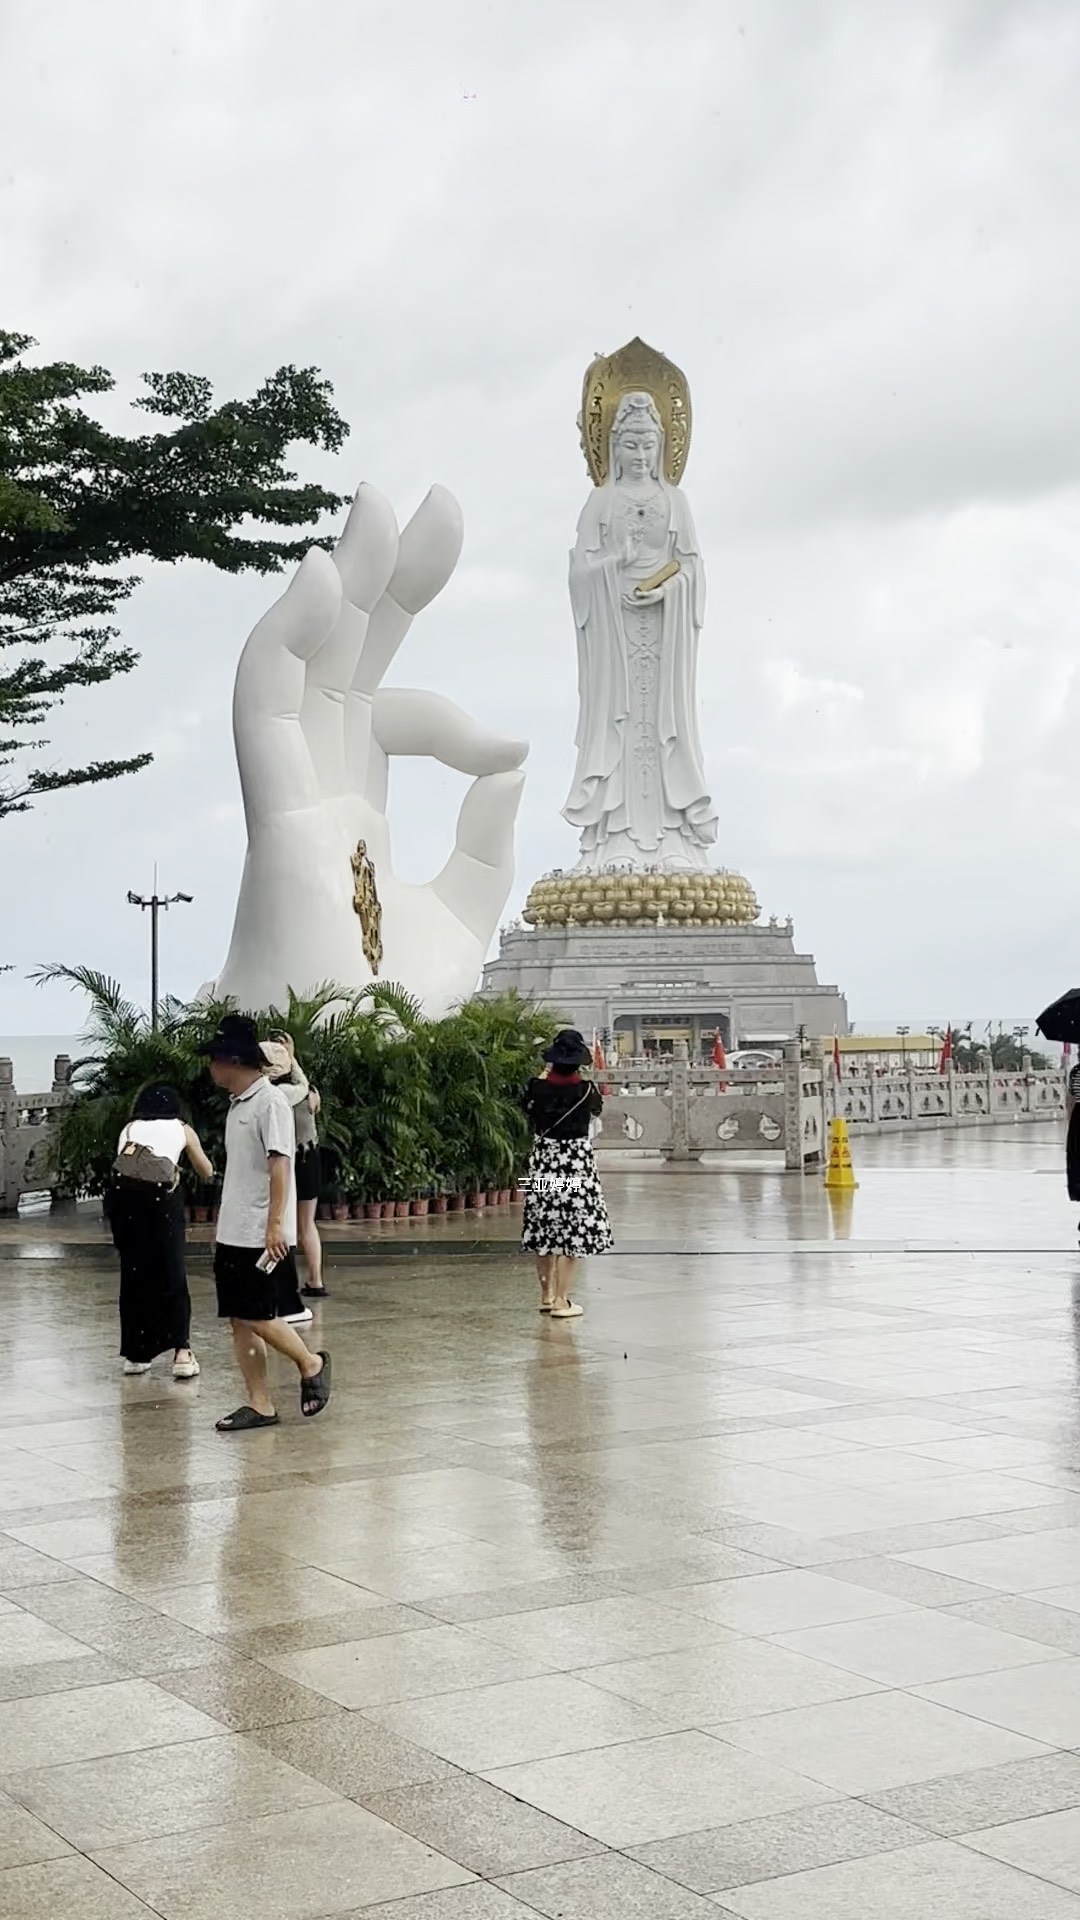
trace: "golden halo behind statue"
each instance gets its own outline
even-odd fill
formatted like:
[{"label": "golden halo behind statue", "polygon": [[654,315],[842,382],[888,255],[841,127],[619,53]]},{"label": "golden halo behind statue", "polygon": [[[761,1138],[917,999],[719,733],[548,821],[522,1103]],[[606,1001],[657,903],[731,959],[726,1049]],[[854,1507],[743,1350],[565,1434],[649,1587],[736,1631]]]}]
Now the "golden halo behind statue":
[{"label": "golden halo behind statue", "polygon": [[636,337],[610,357],[598,356],[590,365],[584,377],[580,426],[583,450],[594,485],[603,485],[609,477],[610,436],[619,402],[627,392],[648,392],[656,404],[664,429],[664,476],[671,485],[679,485],[690,449],[692,422],[689,388],[684,373],[660,353]]}]

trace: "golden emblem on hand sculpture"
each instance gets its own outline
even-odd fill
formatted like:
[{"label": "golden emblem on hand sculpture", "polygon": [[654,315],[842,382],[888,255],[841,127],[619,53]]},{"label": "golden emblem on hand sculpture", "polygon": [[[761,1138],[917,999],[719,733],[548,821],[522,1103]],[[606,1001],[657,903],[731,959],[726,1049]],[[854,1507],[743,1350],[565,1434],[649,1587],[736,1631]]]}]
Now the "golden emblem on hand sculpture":
[{"label": "golden emblem on hand sculpture", "polygon": [[377,891],[374,865],[367,852],[366,842],[360,838],[351,860],[354,887],[353,894],[353,908],[359,920],[363,950],[373,975],[377,977],[383,954],[381,931],[382,911]]}]

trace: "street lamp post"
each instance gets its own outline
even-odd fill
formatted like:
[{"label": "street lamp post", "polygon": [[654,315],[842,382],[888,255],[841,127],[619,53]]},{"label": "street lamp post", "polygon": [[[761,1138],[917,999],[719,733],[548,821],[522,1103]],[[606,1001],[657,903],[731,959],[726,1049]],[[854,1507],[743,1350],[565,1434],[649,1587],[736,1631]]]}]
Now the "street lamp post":
[{"label": "street lamp post", "polygon": [[190,904],[194,897],[182,892],[166,897],[157,895],[155,879],[155,891],[148,899],[129,890],[127,897],[128,903],[150,912],[151,924],[151,1029],[156,1032],[158,1025],[159,975],[159,939],[158,920],[159,912],[179,903]]},{"label": "street lamp post", "polygon": [[901,1041],[902,1068],[906,1069],[906,1039],[911,1030],[910,1025],[902,1025],[897,1027],[897,1034]]}]

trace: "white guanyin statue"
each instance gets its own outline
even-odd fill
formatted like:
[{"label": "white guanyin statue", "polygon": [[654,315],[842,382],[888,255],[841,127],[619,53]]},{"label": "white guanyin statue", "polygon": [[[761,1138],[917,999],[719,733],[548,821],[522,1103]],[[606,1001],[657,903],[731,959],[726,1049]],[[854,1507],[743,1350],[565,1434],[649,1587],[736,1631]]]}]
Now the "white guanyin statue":
[{"label": "white guanyin statue", "polygon": [[697,717],[696,684],[698,644],[704,610],[704,571],[693,520],[679,482],[690,444],[690,403],[685,379],[676,367],[637,339],[609,359],[597,359],[586,373],[581,423],[583,445],[595,487],[582,513],[570,565],[570,592],[577,632],[580,707],[575,775],[563,815],[580,833],[579,873],[617,865],[678,871],[707,871],[718,820],[706,787]]}]

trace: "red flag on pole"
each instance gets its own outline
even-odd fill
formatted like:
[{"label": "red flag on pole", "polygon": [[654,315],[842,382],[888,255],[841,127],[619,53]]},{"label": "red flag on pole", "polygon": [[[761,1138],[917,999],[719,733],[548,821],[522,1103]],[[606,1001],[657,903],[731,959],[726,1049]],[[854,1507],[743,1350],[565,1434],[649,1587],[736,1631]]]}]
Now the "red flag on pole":
[{"label": "red flag on pole", "polygon": [[[598,1030],[594,1027],[592,1034],[592,1062],[595,1073],[600,1080],[606,1071],[606,1062],[602,1045],[599,1037]],[[606,1096],[610,1090],[606,1085],[601,1085],[601,1092]]]},{"label": "red flag on pole", "polygon": [[943,1075],[947,1073],[952,1060],[953,1048],[951,1027],[947,1027],[944,1033],[938,1067],[938,1073]]},{"label": "red flag on pole", "polygon": [[720,1030],[716,1029],[714,1033],[714,1040],[712,1052],[713,1064],[720,1069],[725,1069],[727,1065],[726,1054]]}]

